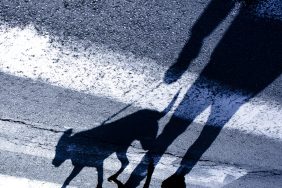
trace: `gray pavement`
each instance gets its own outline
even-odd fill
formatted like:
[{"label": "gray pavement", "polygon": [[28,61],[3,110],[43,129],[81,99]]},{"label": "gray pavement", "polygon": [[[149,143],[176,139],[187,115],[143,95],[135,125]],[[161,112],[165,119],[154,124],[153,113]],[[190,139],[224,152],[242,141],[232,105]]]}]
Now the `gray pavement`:
[{"label": "gray pavement", "polygon": [[[277,39],[268,44],[272,48],[264,50],[265,54],[273,53],[273,60],[259,54],[254,58],[261,57],[274,63],[279,61],[279,48],[273,48],[281,38],[278,34],[281,27],[281,2],[274,0],[268,0],[240,11],[241,4],[236,2],[222,21],[204,35],[201,48],[181,78],[171,84],[163,83],[170,66],[176,62],[189,38],[194,37],[195,25],[210,3],[208,0],[186,1],[135,1],[123,0],[117,1],[83,0],[35,1],[1,0],[0,5],[0,164],[0,187],[61,187],[73,168],[70,159],[57,168],[51,164],[56,152],[56,145],[66,130],[73,129],[73,135],[88,130],[97,130],[105,120],[111,125],[121,119],[144,110],[162,112],[178,91],[179,93],[175,103],[167,114],[157,122],[158,136],[163,132],[172,118],[179,118],[187,121],[194,120],[183,132],[177,136],[165,151],[155,168],[150,186],[154,188],[160,187],[162,182],[178,170],[187,151],[199,137],[209,119],[209,114],[213,114],[219,121],[211,121],[215,126],[223,122],[233,109],[232,105],[239,106],[225,123],[223,128],[212,144],[203,154],[189,173],[185,175],[186,187],[282,187],[282,106],[281,77],[279,73],[281,66],[276,66],[275,78],[269,80],[270,83],[245,102],[247,96],[242,92],[238,92],[214,85],[222,95],[210,94],[216,90],[195,85],[201,78],[201,74],[218,49],[222,49],[222,37],[226,41],[235,27],[242,28],[239,23],[250,23],[250,20],[259,22],[257,28],[266,28],[270,22],[269,31],[273,31],[273,36],[269,36],[269,32],[265,32],[265,38]],[[134,171],[147,151],[140,142],[135,140],[130,144],[126,154],[129,164],[118,178],[124,184],[131,175],[143,175],[141,171]],[[93,163],[110,152],[118,151],[119,145],[112,146],[110,140],[118,135],[111,133],[113,137],[96,143],[97,145],[78,150],[82,155],[82,163]],[[70,187],[92,187],[97,185],[97,170],[93,167],[85,167],[70,183]],[[104,176],[103,187],[116,187],[115,183],[107,181],[107,178],[117,172],[121,164],[116,155],[112,154],[103,162]],[[244,37],[243,33],[227,43],[232,47]],[[207,106],[196,116],[192,116],[202,104]],[[119,135],[121,140],[132,134],[125,131]],[[227,10],[229,3],[219,5],[221,10]],[[70,144],[68,150],[78,152],[74,148],[79,146]],[[202,30],[211,27],[207,21]],[[261,46],[252,48],[257,54]],[[252,39],[263,34],[258,31]],[[214,102],[208,105],[210,96]],[[195,106],[191,105],[188,101],[195,101]],[[136,122],[131,126],[138,126],[140,122]],[[247,51],[249,47],[239,46]],[[268,41],[263,39],[258,44]],[[139,185],[143,188],[144,180]]]},{"label": "gray pavement", "polygon": [[[73,128],[74,133],[93,128],[95,126],[99,126],[101,122],[111,114],[112,110],[116,111],[124,106],[125,104],[115,102],[108,99],[85,94],[25,79],[2,74],[1,77],[2,83],[1,98],[2,110],[1,125],[1,174],[58,183],[62,183],[71,171],[71,165],[69,160],[63,166],[56,168],[51,164],[55,151],[55,147],[60,137],[66,129]],[[281,187],[281,165],[281,141],[262,136],[258,136],[231,129],[224,129],[210,148],[202,157],[192,172],[186,177],[187,185],[198,187],[205,187],[207,183],[212,187],[231,186],[242,186],[251,187],[255,186],[265,187],[268,183],[275,187]],[[151,187],[159,187],[163,179],[175,171],[187,149],[199,135],[204,125],[194,123],[168,149],[154,175]],[[138,142],[134,142],[127,154],[130,158],[131,165],[119,179],[125,183],[132,170],[142,158],[144,152]],[[70,185],[81,187],[90,187],[96,184],[96,172],[94,168],[86,168]],[[110,162],[105,163],[105,179],[114,173],[118,168],[112,164],[120,165],[115,156],[111,156]],[[139,110],[135,106],[116,116],[113,121]],[[113,187],[116,185],[105,180],[104,187]],[[37,95],[33,95],[31,91],[35,91]],[[95,108],[92,106],[103,104]],[[8,100],[12,99],[14,105]],[[69,102],[72,101],[71,108]]]}]

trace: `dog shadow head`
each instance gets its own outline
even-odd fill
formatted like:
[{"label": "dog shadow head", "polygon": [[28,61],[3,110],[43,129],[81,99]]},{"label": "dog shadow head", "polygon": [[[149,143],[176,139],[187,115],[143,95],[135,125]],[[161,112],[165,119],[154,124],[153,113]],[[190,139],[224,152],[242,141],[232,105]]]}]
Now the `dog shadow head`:
[{"label": "dog shadow head", "polygon": [[69,139],[72,133],[72,129],[67,129],[69,130],[66,130],[59,140],[57,144],[56,149],[55,156],[52,162],[52,163],[55,167],[59,167],[65,160],[70,159],[70,153],[72,149],[71,146],[73,146],[69,144]]}]

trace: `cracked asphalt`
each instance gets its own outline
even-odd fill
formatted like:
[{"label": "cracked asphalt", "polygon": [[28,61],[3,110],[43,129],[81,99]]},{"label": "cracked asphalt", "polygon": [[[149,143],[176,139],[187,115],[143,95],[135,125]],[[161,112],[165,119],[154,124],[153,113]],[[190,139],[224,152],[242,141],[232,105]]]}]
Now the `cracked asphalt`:
[{"label": "cracked asphalt", "polygon": [[[281,28],[282,13],[280,0],[265,0],[246,9],[243,14],[239,11],[242,5],[238,1],[227,15],[203,40],[200,52],[183,75],[175,83],[169,84],[162,83],[168,69],[178,58],[187,41],[193,34],[193,27],[209,5],[209,0],[184,1],[168,0],[145,1],[115,0],[47,0],[43,1],[31,0],[1,0],[0,6],[0,160],[0,187],[18,187],[24,182],[20,178],[29,183],[29,187],[61,187],[74,166],[69,159],[58,168],[52,165],[58,142],[66,130],[73,129],[73,134],[99,127],[103,123],[112,123],[145,109],[153,111],[162,112],[179,91],[179,96],[169,112],[158,123],[158,136],[162,133],[172,116],[190,120],[189,107],[181,102],[210,60],[218,45],[240,15],[243,19],[266,23],[275,23],[269,27],[278,41],[269,42],[269,46],[280,43],[279,32]],[[219,135],[190,172],[185,177],[186,187],[273,187],[282,188],[282,102],[282,78],[279,74],[271,83],[239,108],[224,126]],[[187,129],[175,139],[167,149],[157,165],[153,175],[150,187],[156,188],[161,187],[161,183],[178,169],[187,150],[197,140],[212,110],[210,105],[198,115]],[[141,161],[146,152],[140,142],[135,140],[129,146],[127,153],[129,164],[118,178],[123,183],[127,181],[134,169]],[[70,187],[92,187],[97,185],[97,173],[94,167],[86,167],[70,183]],[[115,183],[106,180],[122,166],[116,155],[112,154],[104,162],[104,176],[103,187],[117,187]],[[235,101],[243,100],[245,96],[241,93],[222,89],[225,95],[214,97],[221,109],[226,109]],[[96,160],[95,156],[103,156],[110,151],[117,150],[118,146],[107,148],[102,141],[97,145],[82,151]],[[190,98],[199,104],[207,102],[209,89],[199,87]],[[14,185],[1,183],[13,177]],[[223,117],[227,114],[215,111],[215,117]],[[278,59],[281,46],[274,53]],[[139,186],[143,187],[144,179]]]}]

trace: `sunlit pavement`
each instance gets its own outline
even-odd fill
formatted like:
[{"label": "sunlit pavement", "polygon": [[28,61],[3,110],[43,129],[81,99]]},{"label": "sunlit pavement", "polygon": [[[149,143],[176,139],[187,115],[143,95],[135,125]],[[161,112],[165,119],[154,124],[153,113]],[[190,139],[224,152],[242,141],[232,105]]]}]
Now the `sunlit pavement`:
[{"label": "sunlit pavement", "polygon": [[[238,14],[241,5],[237,3],[222,22],[204,39],[202,49],[182,77],[172,84],[162,82],[166,72],[176,60],[182,48],[191,35],[191,29],[207,6],[209,1],[178,2],[174,1],[133,2],[129,1],[84,1],[80,0],[64,1],[9,1],[3,0],[0,4],[0,88],[0,165],[0,187],[60,187],[73,169],[69,159],[61,166],[56,168],[51,164],[58,141],[65,131],[72,128],[73,134],[124,118],[133,113],[145,109],[163,111],[179,91],[177,98],[170,110],[158,123],[158,136],[173,115],[183,118],[189,118],[186,109],[190,107],[177,108],[203,69],[207,65],[214,50]],[[190,173],[185,176],[186,185],[190,187],[282,187],[282,157],[282,126],[281,89],[282,77],[278,76],[273,82],[241,106],[226,124],[220,134],[194,167]],[[151,187],[159,187],[163,181],[177,170],[187,150],[199,136],[212,110],[210,105],[201,112],[183,134],[179,135],[168,148],[157,165],[152,178]],[[269,19],[277,23],[281,23],[281,2],[270,0],[262,3],[250,10],[255,19]],[[127,152],[129,164],[118,178],[121,182],[126,182],[134,169],[140,162],[146,152],[138,141],[134,141]],[[70,182],[70,187],[92,187],[97,184],[96,168],[86,167]],[[108,182],[107,178],[120,169],[120,163],[115,154],[111,154],[104,162],[104,176],[103,187],[115,187],[114,182]],[[233,93],[225,90],[226,96],[214,97],[220,106],[227,106],[235,100],[245,99],[241,92]],[[206,89],[201,89],[200,94],[204,102]],[[226,116],[219,111],[216,116]],[[196,101],[200,97],[189,96]],[[102,156],[107,150],[98,153]]]}]

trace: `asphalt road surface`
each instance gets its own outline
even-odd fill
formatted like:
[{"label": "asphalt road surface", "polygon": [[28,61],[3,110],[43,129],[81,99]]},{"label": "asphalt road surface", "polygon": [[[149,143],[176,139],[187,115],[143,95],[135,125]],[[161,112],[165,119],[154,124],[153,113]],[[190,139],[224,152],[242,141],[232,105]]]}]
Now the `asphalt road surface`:
[{"label": "asphalt road surface", "polygon": [[[278,0],[266,0],[250,5],[231,1],[226,3],[221,0],[174,1],[162,0],[149,1],[75,0],[42,1],[32,0],[1,0],[0,5],[0,187],[62,187],[74,166],[85,165],[83,169],[76,174],[67,187],[95,187],[98,183],[98,174],[103,175],[102,187],[117,187],[116,183],[106,180],[121,168],[122,162],[127,157],[129,162],[117,179],[123,184],[135,177],[143,177],[131,187],[144,187],[146,173],[139,166],[148,166],[148,161],[143,160],[148,151],[155,151],[162,155],[155,158],[155,167],[149,187],[160,188],[163,181],[183,168],[188,168],[190,172],[185,174],[186,187],[282,187],[282,76],[282,46],[282,3]],[[203,136],[209,126],[218,128],[218,133],[209,132],[208,136]],[[196,155],[193,164],[189,163],[190,154]],[[188,125],[180,127],[178,120]],[[56,159],[64,163],[56,166]]]}]

